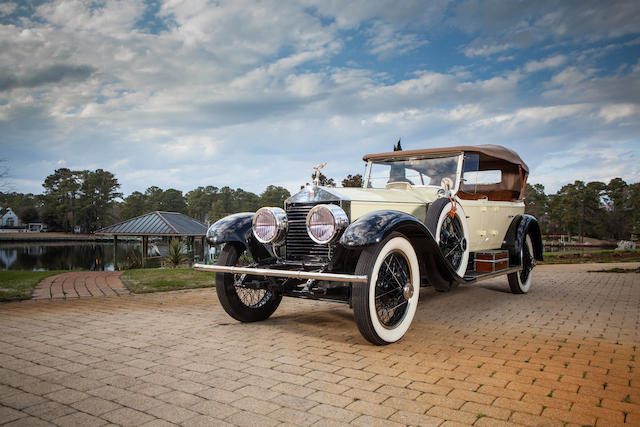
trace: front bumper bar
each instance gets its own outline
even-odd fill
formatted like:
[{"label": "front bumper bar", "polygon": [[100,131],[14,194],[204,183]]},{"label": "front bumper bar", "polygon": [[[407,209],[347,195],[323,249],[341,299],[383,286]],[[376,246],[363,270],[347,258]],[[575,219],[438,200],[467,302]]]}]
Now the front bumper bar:
[{"label": "front bumper bar", "polygon": [[193,269],[201,271],[209,271],[225,273],[244,274],[259,276],[282,277],[299,279],[304,280],[316,280],[340,282],[367,283],[368,277],[365,275],[357,275],[303,271],[289,270],[267,269],[247,267],[241,267],[217,265],[199,264],[194,264]]}]

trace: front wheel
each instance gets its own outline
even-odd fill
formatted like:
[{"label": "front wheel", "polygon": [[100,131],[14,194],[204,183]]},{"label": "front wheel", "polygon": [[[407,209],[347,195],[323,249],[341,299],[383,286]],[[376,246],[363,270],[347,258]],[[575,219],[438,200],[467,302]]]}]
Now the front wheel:
[{"label": "front wheel", "polygon": [[527,234],[523,245],[522,245],[520,257],[521,257],[521,262],[522,270],[519,272],[508,274],[508,280],[511,291],[516,294],[523,294],[528,292],[531,284],[532,270],[536,263],[534,254],[532,241],[530,235]]},{"label": "front wheel", "polygon": [[[253,322],[267,319],[278,307],[283,296],[268,289],[257,289],[241,286],[241,275],[229,273],[216,273],[216,291],[220,302],[225,311],[233,318],[242,322]],[[230,244],[225,244],[219,256],[217,264],[228,266],[247,266],[252,260],[243,247]]]},{"label": "front wheel", "polygon": [[419,263],[413,246],[402,234],[394,232],[377,245],[369,247],[362,251],[356,267],[355,275],[368,275],[368,282],[353,284],[352,300],[356,323],[362,335],[370,342],[377,345],[386,345],[397,341],[402,338],[410,326],[415,314],[419,297],[420,281]]}]

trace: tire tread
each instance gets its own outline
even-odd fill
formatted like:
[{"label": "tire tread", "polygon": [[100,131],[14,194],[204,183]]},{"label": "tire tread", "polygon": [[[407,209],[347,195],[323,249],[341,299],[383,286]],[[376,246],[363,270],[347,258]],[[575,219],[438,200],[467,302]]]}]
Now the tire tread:
[{"label": "tire tread", "polygon": [[[242,322],[253,322],[265,320],[273,314],[278,307],[282,298],[281,294],[272,291],[272,297],[264,306],[257,308],[251,308],[244,305],[240,300],[232,285],[226,284],[226,278],[232,273],[216,273],[215,279],[216,283],[216,292],[221,305],[226,312],[235,319]],[[218,258],[217,264],[222,265],[235,265],[243,250],[240,246],[229,244],[225,244]]]}]

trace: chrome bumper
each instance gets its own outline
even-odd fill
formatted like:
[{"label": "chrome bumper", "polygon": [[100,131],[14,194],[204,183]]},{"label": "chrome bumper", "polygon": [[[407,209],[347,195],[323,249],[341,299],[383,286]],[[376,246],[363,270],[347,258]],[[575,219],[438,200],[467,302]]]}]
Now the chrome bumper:
[{"label": "chrome bumper", "polygon": [[260,276],[281,277],[292,278],[304,280],[316,280],[340,282],[366,283],[369,278],[365,275],[355,275],[317,272],[268,269],[216,265],[198,264],[194,264],[193,269],[201,271],[209,271],[225,273],[244,274]]}]

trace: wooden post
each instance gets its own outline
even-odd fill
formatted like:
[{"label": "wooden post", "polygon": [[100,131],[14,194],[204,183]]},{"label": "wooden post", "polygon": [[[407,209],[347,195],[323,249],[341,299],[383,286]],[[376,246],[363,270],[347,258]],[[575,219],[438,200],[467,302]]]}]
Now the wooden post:
[{"label": "wooden post", "polygon": [[206,254],[205,243],[205,237],[203,237],[201,238],[202,254],[202,262],[204,263],[208,263],[208,261],[209,260],[205,259]]},{"label": "wooden post", "polygon": [[149,236],[142,236],[142,255],[141,262],[143,269],[145,266],[145,260],[147,255],[148,237]]},{"label": "wooden post", "polygon": [[114,242],[113,252],[114,264],[114,270],[116,271],[118,270],[117,253],[117,243],[118,243],[117,239],[117,235],[114,234],[113,236]]}]

